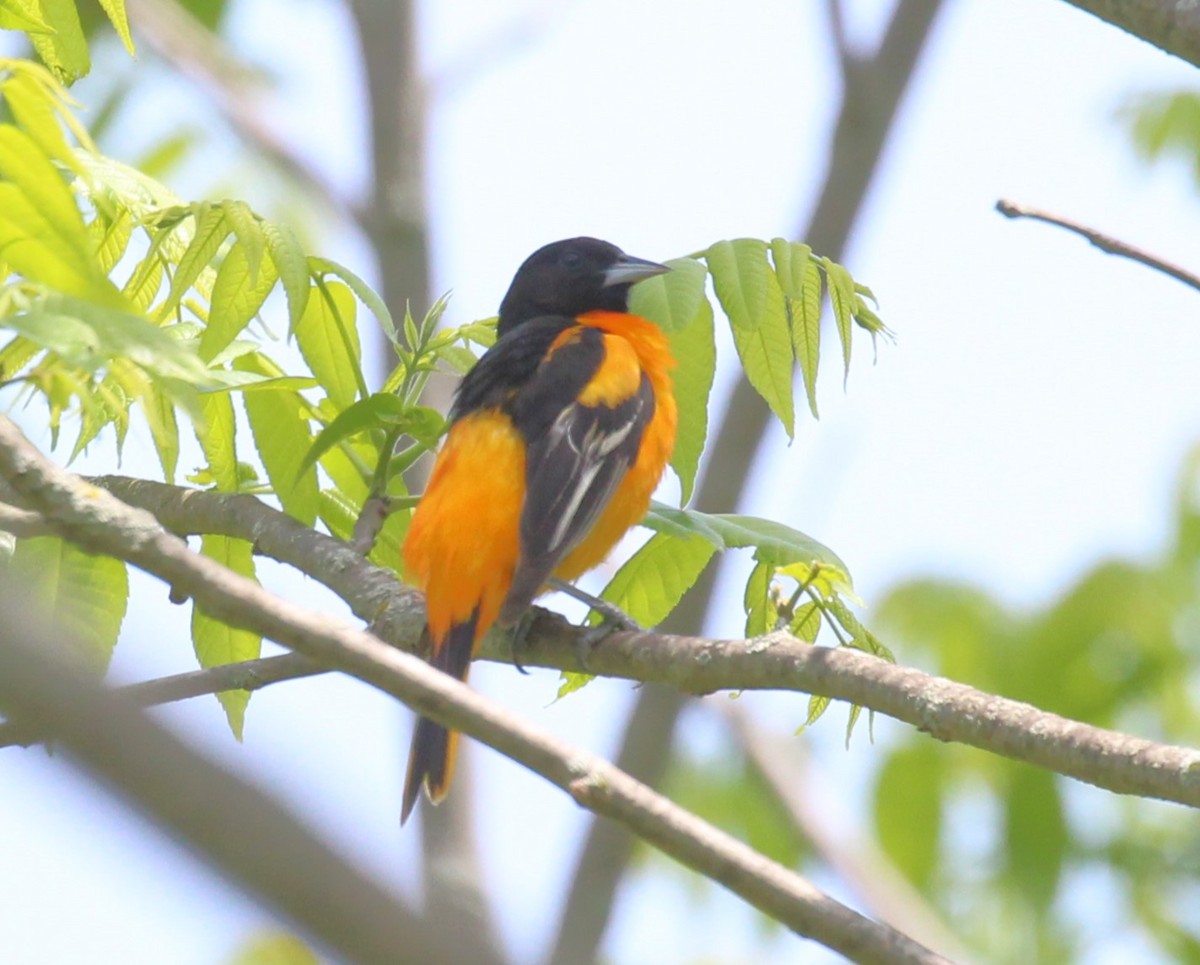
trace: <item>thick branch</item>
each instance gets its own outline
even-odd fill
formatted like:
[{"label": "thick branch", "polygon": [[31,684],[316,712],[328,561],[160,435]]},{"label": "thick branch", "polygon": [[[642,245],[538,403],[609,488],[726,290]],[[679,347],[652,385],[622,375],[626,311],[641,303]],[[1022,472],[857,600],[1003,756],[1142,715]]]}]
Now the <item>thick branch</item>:
[{"label": "thick branch", "polygon": [[1082,236],[1094,246],[1107,253],[1130,259],[1163,273],[1195,289],[1200,290],[1200,275],[1166,261],[1148,252],[1077,222],[1053,214],[1049,212],[1001,198],[996,204],[996,209],[1008,218],[1027,218],[1058,226]]},{"label": "thick branch", "polygon": [[206,860],[347,960],[364,963],[461,961],[446,936],[435,937],[424,923],[392,895],[351,866],[294,815],[248,783],[220,767],[120,698],[101,688],[65,658],[59,632],[42,629],[30,620],[27,603],[0,587],[0,704],[18,725],[52,735],[75,760],[154,819]]},{"label": "thick branch", "polygon": [[934,962],[939,958],[891,928],[874,923],[829,898],[803,879],[685,811],[593,755],[537,731],[456,680],[342,622],[286,603],[252,582],[191,551],[144,512],[124,505],[113,497],[54,466],[31,447],[11,421],[0,416],[0,474],[31,507],[53,522],[61,535],[90,550],[126,559],[188,594],[215,617],[259,633],[300,652],[323,665],[338,668],[404,701],[425,716],[481,740],[569,792],[578,802],[627,825],[640,836],[689,867],[721,883],[755,907],[796,931],[859,961]]},{"label": "thick branch", "polygon": [[1070,4],[1130,33],[1168,53],[1187,61],[1196,66],[1200,66],[1200,7],[1192,0],[1066,0]]},{"label": "thick branch", "polygon": [[[896,666],[854,650],[812,647],[782,632],[751,640],[722,640],[648,632],[615,634],[590,653],[586,669],[579,661],[582,631],[549,611],[539,611],[522,654],[524,664],[668,685],[686,693],[704,694],[722,690],[796,690],[856,703],[911,724],[941,740],[960,742],[1052,770],[1109,790],[1200,806],[1200,751],[1157,743],[1084,724],[910,668]],[[221,495],[103,476],[103,480],[133,498],[153,497],[173,526],[181,522],[171,514],[194,511],[217,527],[212,532],[255,540],[256,548],[294,565],[332,587],[346,588],[355,613],[377,607],[373,629],[386,628],[388,642],[407,651],[417,648],[423,623],[418,594],[397,582],[394,574],[363,561],[337,541],[309,530],[251,497]],[[117,555],[147,569],[140,558],[87,542],[94,530],[99,539],[112,540],[104,525],[86,516],[64,522],[60,514],[47,514],[57,532],[88,548]],[[511,642],[506,632],[489,633],[481,650],[481,658],[511,664]],[[0,417],[0,446],[22,438],[10,421]],[[21,452],[31,458],[37,454],[22,441]],[[31,503],[38,497],[27,491],[22,497]],[[253,525],[239,530],[238,518]],[[0,477],[7,474],[1,457]]]}]

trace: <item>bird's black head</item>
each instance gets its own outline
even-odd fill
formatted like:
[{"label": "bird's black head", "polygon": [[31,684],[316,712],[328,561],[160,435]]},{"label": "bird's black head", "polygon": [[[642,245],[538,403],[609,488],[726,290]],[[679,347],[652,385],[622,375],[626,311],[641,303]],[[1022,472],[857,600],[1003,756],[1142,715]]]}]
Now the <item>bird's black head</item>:
[{"label": "bird's black head", "polygon": [[592,310],[626,311],[630,286],[636,282],[670,270],[667,266],[626,255],[614,245],[594,238],[580,237],[548,244],[536,251],[522,264],[501,304],[498,329],[501,336],[522,323],[536,317],[549,315],[573,317]]}]

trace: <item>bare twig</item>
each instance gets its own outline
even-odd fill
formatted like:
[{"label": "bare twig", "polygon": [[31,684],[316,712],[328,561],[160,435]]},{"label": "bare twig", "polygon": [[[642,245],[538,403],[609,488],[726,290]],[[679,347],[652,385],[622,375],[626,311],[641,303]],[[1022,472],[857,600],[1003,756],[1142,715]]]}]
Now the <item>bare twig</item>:
[{"label": "bare twig", "polygon": [[628,825],[634,832],[683,863],[729,888],[750,904],[796,931],[861,962],[935,962],[941,959],[893,929],[870,921],[829,898],[803,879],[685,811],[593,755],[544,734],[427,664],[335,619],[286,603],[251,581],[192,551],[149,516],[54,466],[37,452],[9,419],[0,416],[0,476],[37,511],[53,522],[59,534],[89,550],[126,559],[188,594],[216,618],[262,634],[325,665],[334,666],[404,701],[423,715],[481,740],[563,788],[582,804]]},{"label": "bare twig", "polygon": [[[146,707],[235,690],[253,691],[272,684],[328,672],[327,668],[296,652],[202,669],[114,688],[114,692],[134,706]],[[46,740],[47,735],[15,722],[0,723],[0,747],[25,746]]]},{"label": "bare twig", "polygon": [[1009,218],[1027,218],[1058,226],[1082,236],[1094,246],[1107,253],[1130,259],[1167,275],[1195,289],[1200,290],[1200,275],[1166,261],[1139,248],[1079,223],[1040,209],[1005,199],[996,202],[996,210]]},{"label": "bare twig", "polygon": [[419,917],[374,881],[350,865],[292,813],[248,783],[215,764],[117,696],[101,688],[65,658],[60,631],[44,629],[31,620],[27,603],[0,587],[0,702],[17,724],[52,736],[77,762],[153,818],[206,861],[286,916],[299,928],[352,962],[375,963],[463,961],[453,953],[448,936],[436,936]]}]

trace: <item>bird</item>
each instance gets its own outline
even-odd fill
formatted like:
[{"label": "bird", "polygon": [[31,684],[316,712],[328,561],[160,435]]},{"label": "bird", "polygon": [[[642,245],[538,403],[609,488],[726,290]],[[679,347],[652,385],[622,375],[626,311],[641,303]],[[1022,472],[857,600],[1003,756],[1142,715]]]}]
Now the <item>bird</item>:
[{"label": "bird", "polygon": [[[515,627],[551,579],[569,583],[602,562],[625,533],[642,519],[673,450],[678,415],[670,371],[676,366],[666,334],[653,322],[628,312],[631,285],[671,270],[666,265],[627,255],[613,244],[586,236],[546,244],[523,261],[500,305],[495,342],[461,380],[449,415],[449,427],[405,537],[402,552],[405,580],[425,593],[430,664],[464,682],[481,639],[493,625]],[[422,716],[414,729],[400,819],[407,821],[423,788],[434,805],[449,793],[459,735]]]}]

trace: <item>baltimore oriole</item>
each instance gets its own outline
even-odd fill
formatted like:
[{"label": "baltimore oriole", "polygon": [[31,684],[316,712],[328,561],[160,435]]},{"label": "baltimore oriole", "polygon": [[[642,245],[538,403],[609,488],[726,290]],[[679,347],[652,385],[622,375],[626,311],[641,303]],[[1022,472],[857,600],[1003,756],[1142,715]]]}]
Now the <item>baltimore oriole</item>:
[{"label": "baltimore oriole", "polygon": [[[478,644],[491,625],[513,626],[553,577],[570,582],[601,562],[628,529],[641,520],[669,459],[675,439],[677,412],[669,371],[674,365],[666,335],[652,322],[627,312],[631,284],[669,270],[666,266],[628,256],[609,243],[587,237],[556,242],[534,252],[518,270],[499,310],[498,339],[460,383],[451,413],[451,425],[409,529],[402,553],[408,579],[425,593],[432,665],[464,681]],[[452,777],[458,735],[425,718],[419,719],[412,742],[401,819],[409,817],[422,785],[434,804],[445,797]]]}]

